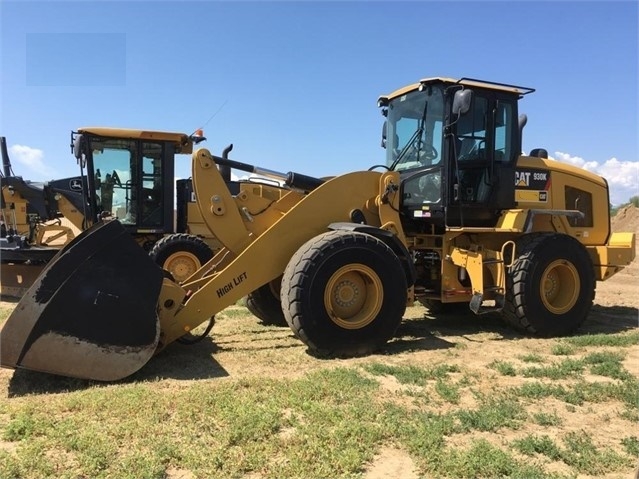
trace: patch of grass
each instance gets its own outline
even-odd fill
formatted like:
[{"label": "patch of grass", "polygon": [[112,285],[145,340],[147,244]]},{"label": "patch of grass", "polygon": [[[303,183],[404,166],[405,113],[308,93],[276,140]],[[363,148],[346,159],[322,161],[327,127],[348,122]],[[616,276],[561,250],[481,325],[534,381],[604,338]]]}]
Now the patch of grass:
[{"label": "patch of grass", "polygon": [[411,384],[422,385],[428,379],[428,375],[425,369],[413,366],[396,366],[379,363],[372,363],[364,366],[364,369],[368,372],[374,375],[389,375],[394,377],[402,384]]},{"label": "patch of grass", "polygon": [[545,361],[543,357],[537,354],[531,353],[529,354],[523,355],[518,357],[522,362],[529,363],[542,363]]},{"label": "patch of grass", "polygon": [[19,460],[16,456],[0,448],[0,473],[2,473],[2,477],[13,478],[18,478],[24,476],[21,471]]},{"label": "patch of grass", "polygon": [[620,413],[619,412],[619,417],[633,423],[639,423],[639,411],[637,410],[633,410],[629,408],[626,408],[625,410]]},{"label": "patch of grass", "polygon": [[630,411],[639,409],[639,380],[633,377],[625,380],[620,384],[579,381],[569,386],[536,382],[527,383],[512,390],[513,394],[518,397],[523,397],[531,399],[539,399],[547,397],[552,397],[574,405],[581,405],[585,402],[602,403],[613,399],[622,402]]},{"label": "patch of grass", "polygon": [[27,408],[16,413],[10,420],[3,432],[2,439],[13,442],[25,440],[37,435],[47,428],[48,419],[46,415],[36,411],[32,408]]},{"label": "patch of grass", "polygon": [[[453,360],[438,351],[428,351],[428,364],[421,355],[408,365],[384,365],[384,357],[366,366],[366,360],[323,361],[295,356],[282,362],[283,378],[272,372],[259,376],[250,369],[238,375],[235,369],[247,355],[251,364],[260,360],[260,352],[238,350],[232,359],[228,349],[219,355],[220,367],[230,363],[230,377],[197,376],[190,380],[179,380],[188,374],[157,379],[144,371],[130,379],[108,385],[56,378],[44,378],[45,387],[19,387],[27,376],[4,371],[8,396],[0,400],[0,477],[77,479],[190,477],[331,478],[340,479],[362,477],[382,445],[390,444],[408,452],[420,477],[535,478],[564,477],[544,470],[550,459],[564,462],[565,477],[629,475],[639,451],[639,439],[630,427],[601,445],[593,430],[567,435],[561,415],[568,409],[592,417],[603,405],[634,425],[639,421],[639,381],[613,368],[621,365],[623,351],[590,350],[565,342],[580,355],[567,358],[540,354],[487,356],[497,371],[510,376],[509,365],[520,375],[520,387],[501,390],[490,387],[498,373]],[[572,373],[559,383],[540,374],[541,381],[521,378],[523,368],[567,366],[581,362],[585,371],[600,371],[616,379],[591,383]],[[402,388],[395,395],[380,394],[380,384],[373,375],[391,374],[405,384],[419,384],[427,387]],[[528,435],[504,444],[498,434],[523,428]],[[189,360],[208,360],[209,350],[197,346],[184,356]],[[252,316],[235,323],[254,334],[257,326]],[[456,406],[469,394],[475,395],[476,407]],[[246,315],[245,309],[234,306],[227,310],[232,317]],[[565,402],[547,407],[546,397]],[[228,328],[232,335],[249,333]],[[310,365],[311,373],[300,375]],[[475,434],[491,441],[474,439]]]},{"label": "patch of grass", "polygon": [[523,377],[546,377],[550,379],[563,379],[580,375],[584,369],[584,364],[582,360],[578,360],[567,358],[566,359],[558,363],[547,366],[539,367],[530,367],[522,370]]},{"label": "patch of grass", "polygon": [[[412,455],[417,458],[421,458],[427,463],[434,455],[438,455],[445,445],[444,437],[454,433],[458,430],[453,416],[449,414],[445,415],[427,412],[419,412],[409,413],[403,408],[391,404],[386,406],[384,413],[381,418],[383,430],[391,437],[395,438],[405,445]],[[407,414],[412,420],[406,420]]]},{"label": "patch of grass", "polygon": [[474,410],[460,410],[455,412],[455,416],[458,420],[463,431],[477,430],[482,431],[489,431],[493,432],[501,428],[518,429],[527,415],[522,405],[516,401],[509,398],[501,398],[484,400],[478,409]]},{"label": "patch of grass", "polygon": [[374,375],[390,375],[395,377],[401,384],[409,384],[422,385],[428,380],[442,379],[447,377],[450,372],[460,372],[459,366],[454,365],[442,364],[429,368],[420,368],[412,365],[404,366],[397,366],[380,363],[372,363],[364,366],[366,371]]},{"label": "patch of grass", "polygon": [[628,454],[635,458],[639,458],[639,438],[635,436],[629,436],[622,439],[621,442],[625,449]]},{"label": "patch of grass", "polygon": [[627,372],[621,363],[625,356],[626,355],[619,352],[607,351],[591,353],[584,358],[584,362],[590,365],[590,373],[622,380],[631,378],[632,376],[628,371]]},{"label": "patch of grass", "polygon": [[525,455],[532,456],[535,454],[541,454],[555,461],[560,460],[561,458],[561,451],[560,449],[551,438],[546,435],[539,436],[535,435],[527,435],[526,437],[514,441],[513,446],[520,452]]},{"label": "patch of grass", "polygon": [[575,354],[576,350],[574,347],[569,344],[563,343],[558,343],[553,345],[551,349],[551,354],[559,356],[564,356],[571,355]]},{"label": "patch of grass", "polygon": [[587,364],[600,364],[610,362],[618,363],[622,361],[626,356],[625,352],[615,351],[600,351],[591,353],[584,357],[583,361]]},{"label": "patch of grass", "polygon": [[442,379],[437,379],[435,386],[435,390],[439,395],[443,399],[448,402],[454,404],[458,404],[460,399],[460,395],[459,386],[451,383]]},{"label": "patch of grass", "polygon": [[243,306],[232,306],[225,309],[219,314],[229,319],[245,317],[248,313],[248,309],[242,305]]},{"label": "patch of grass", "polygon": [[620,470],[632,463],[609,448],[598,449],[593,443],[589,435],[584,432],[569,432],[563,440],[564,447],[559,447],[551,438],[546,435],[539,436],[535,435],[528,435],[524,438],[513,441],[513,446],[521,453],[530,456],[541,454],[555,461],[561,461],[583,473],[598,476]]},{"label": "patch of grass", "polygon": [[606,334],[602,333],[568,337],[561,340],[566,344],[579,347],[601,346],[620,347],[627,347],[639,345],[639,331],[632,331],[632,332],[621,334]]},{"label": "patch of grass", "polygon": [[449,449],[439,454],[432,466],[433,471],[437,476],[442,475],[459,478],[494,478],[498,477],[543,478],[549,477],[540,467],[519,462],[510,454],[491,444],[483,439],[475,441],[467,450]]},{"label": "patch of grass", "polygon": [[617,471],[632,464],[629,459],[620,455],[611,449],[607,448],[598,449],[593,443],[591,437],[583,431],[578,432],[571,432],[567,434],[563,441],[566,446],[561,455],[563,462],[583,473],[595,476],[600,476],[607,473]]},{"label": "patch of grass", "polygon": [[579,389],[569,388],[555,384],[548,384],[540,382],[532,382],[531,383],[527,383],[513,389],[514,394],[518,397],[523,397],[531,399],[539,399],[547,397],[553,397],[571,404],[581,405],[584,401],[584,398]]},{"label": "patch of grass", "polygon": [[501,374],[505,376],[516,376],[516,369],[512,363],[506,361],[496,360],[489,364],[488,366],[493,369],[497,371]]},{"label": "patch of grass", "polygon": [[538,412],[531,415],[532,420],[537,424],[543,426],[560,426],[563,422],[560,416],[555,412],[550,413],[542,412]]}]

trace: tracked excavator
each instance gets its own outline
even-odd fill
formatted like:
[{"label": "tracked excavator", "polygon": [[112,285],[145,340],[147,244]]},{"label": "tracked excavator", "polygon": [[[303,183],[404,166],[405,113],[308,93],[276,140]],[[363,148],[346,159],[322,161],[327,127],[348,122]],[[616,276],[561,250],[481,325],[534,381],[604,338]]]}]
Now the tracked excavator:
[{"label": "tracked excavator", "polygon": [[[479,317],[489,311],[500,312],[505,320],[524,333],[545,336],[565,335],[577,330],[587,316],[594,299],[596,282],[606,280],[634,259],[635,234],[611,232],[607,182],[598,175],[549,159],[542,148],[521,154],[521,139],[526,117],[518,112],[519,101],[534,89],[474,79],[427,78],[379,98],[378,103],[385,118],[382,139],[387,161],[370,169],[322,179],[289,172],[283,173],[216,156],[203,147],[192,154],[193,184],[202,218],[224,247],[190,278],[178,283],[149,258],[127,232],[121,219],[100,222],[65,246],[47,266],[0,330],[0,362],[3,366],[104,381],[118,380],[137,372],[154,355],[247,294],[270,283],[279,282],[281,308],[289,326],[313,355],[365,355],[381,348],[393,337],[407,306],[417,299],[444,307],[461,302]],[[263,198],[256,185],[244,185],[235,194],[230,191],[216,165],[259,173],[285,182],[280,199]]]}]

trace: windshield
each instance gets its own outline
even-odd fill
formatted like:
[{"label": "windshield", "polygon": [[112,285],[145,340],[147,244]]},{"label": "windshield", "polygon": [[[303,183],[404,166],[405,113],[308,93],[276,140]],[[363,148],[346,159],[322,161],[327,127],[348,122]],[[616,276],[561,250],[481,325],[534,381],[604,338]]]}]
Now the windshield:
[{"label": "windshield", "polygon": [[443,140],[442,129],[444,118],[444,103],[442,86],[431,86],[426,87],[423,91],[413,91],[391,101],[388,106],[387,122],[386,163],[390,168],[399,171],[415,168],[421,168],[438,164],[441,160],[441,155]]},{"label": "windshield", "polygon": [[99,212],[106,212],[118,219],[124,224],[138,224],[142,226],[161,226],[163,218],[162,213],[163,200],[162,195],[162,144],[119,138],[97,138],[90,139],[90,145],[94,170],[93,174],[94,194]]}]

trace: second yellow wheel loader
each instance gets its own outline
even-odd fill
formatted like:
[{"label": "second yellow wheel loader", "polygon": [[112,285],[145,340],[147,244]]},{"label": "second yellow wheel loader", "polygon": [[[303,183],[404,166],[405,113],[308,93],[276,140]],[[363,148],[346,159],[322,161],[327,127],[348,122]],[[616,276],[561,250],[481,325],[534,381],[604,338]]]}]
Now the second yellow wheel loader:
[{"label": "second yellow wheel loader", "polygon": [[[0,362],[4,367],[29,369],[96,380],[117,380],[135,372],[157,353],[247,294],[270,285],[279,286],[281,306],[287,323],[312,352],[319,354],[356,355],[374,352],[392,338],[407,306],[417,299],[440,307],[463,302],[476,314],[500,310],[505,320],[527,333],[546,336],[570,334],[585,320],[593,302],[596,282],[609,278],[635,257],[635,234],[610,232],[607,182],[595,174],[547,159],[543,149],[521,155],[521,138],[525,117],[518,114],[518,101],[533,89],[465,78],[455,79],[437,77],[424,79],[378,99],[385,118],[382,143],[388,156],[384,165],[323,180],[293,173],[283,174],[212,155],[206,148],[193,152],[193,183],[202,219],[224,247],[197,272],[179,284],[166,275],[136,244],[119,220],[105,221],[84,232],[58,254],[19,303],[0,333]],[[285,181],[285,193],[276,198],[263,196],[260,185],[246,184],[231,193],[216,165],[264,174]]]}]

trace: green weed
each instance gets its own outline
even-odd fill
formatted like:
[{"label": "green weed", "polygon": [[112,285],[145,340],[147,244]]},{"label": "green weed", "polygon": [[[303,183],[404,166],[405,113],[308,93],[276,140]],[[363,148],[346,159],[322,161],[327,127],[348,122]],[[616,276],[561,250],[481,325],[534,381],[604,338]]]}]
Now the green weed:
[{"label": "green weed", "polygon": [[576,351],[574,347],[569,344],[563,343],[559,343],[554,345],[551,349],[551,353],[554,355],[563,356],[571,355],[575,354]]},{"label": "green weed", "polygon": [[584,361],[567,358],[559,363],[558,363],[547,366],[533,367],[526,368],[521,371],[524,377],[545,377],[551,379],[563,379],[580,375],[584,369]]},{"label": "green weed", "polygon": [[516,376],[516,369],[512,363],[506,361],[496,360],[489,364],[490,368],[494,369],[504,376]]},{"label": "green weed", "polygon": [[546,456],[551,459],[556,461],[561,459],[561,451],[560,449],[551,438],[545,435],[540,436],[532,435],[527,435],[526,437],[514,441],[513,444],[516,449],[523,454],[531,456],[535,454],[541,454]]},{"label": "green weed", "polygon": [[530,353],[525,355],[519,356],[519,358],[522,362],[529,363],[543,363],[545,359],[541,356],[537,354]]},{"label": "green weed", "polygon": [[562,424],[562,420],[557,413],[553,412],[553,413],[538,412],[531,415],[532,420],[537,424],[543,426],[557,426]]},{"label": "green weed", "polygon": [[563,339],[563,343],[579,347],[601,346],[620,347],[627,347],[639,345],[639,331],[633,331],[625,334],[604,334],[602,333],[568,337]]}]

